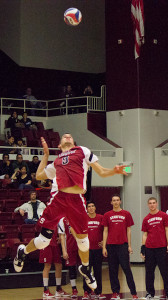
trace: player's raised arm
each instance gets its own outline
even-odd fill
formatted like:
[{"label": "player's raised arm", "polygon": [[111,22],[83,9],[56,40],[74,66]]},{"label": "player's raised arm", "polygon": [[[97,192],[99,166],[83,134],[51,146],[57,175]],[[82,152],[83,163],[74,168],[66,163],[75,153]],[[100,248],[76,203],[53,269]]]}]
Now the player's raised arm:
[{"label": "player's raised arm", "polygon": [[37,170],[36,175],[36,179],[39,180],[43,180],[48,178],[44,170],[44,169],[47,165],[49,155],[49,151],[48,146],[44,138],[42,137],[41,136],[41,141],[44,153],[41,161]]},{"label": "player's raised arm", "polygon": [[127,165],[123,165],[121,166],[117,165],[112,169],[102,167],[97,161],[93,163],[91,163],[92,170],[93,169],[99,176],[103,177],[107,177],[112,176],[116,174],[120,174],[127,175],[127,174],[124,170],[124,169],[126,166]]}]

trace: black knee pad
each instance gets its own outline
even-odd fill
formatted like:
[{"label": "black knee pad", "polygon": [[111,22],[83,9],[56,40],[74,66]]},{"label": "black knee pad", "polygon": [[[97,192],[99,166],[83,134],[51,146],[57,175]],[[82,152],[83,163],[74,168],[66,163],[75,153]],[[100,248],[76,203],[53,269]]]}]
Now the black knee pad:
[{"label": "black knee pad", "polygon": [[42,227],[41,234],[48,239],[51,239],[53,235],[54,231],[54,230],[49,229]]}]

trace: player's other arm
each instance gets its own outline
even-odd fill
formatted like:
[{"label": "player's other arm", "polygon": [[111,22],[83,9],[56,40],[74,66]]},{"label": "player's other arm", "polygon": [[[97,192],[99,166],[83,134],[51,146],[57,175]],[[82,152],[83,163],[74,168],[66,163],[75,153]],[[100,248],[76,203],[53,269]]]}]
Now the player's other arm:
[{"label": "player's other arm", "polygon": [[144,259],[145,259],[145,246],[148,233],[147,232],[143,232],[142,240],[141,253],[141,258]]},{"label": "player's other arm", "polygon": [[104,227],[103,236],[103,250],[102,250],[104,258],[105,256],[106,258],[108,254],[107,253],[106,245],[107,241],[108,233],[108,227]]},{"label": "player's other arm", "polygon": [[97,161],[93,163],[91,163],[92,170],[93,169],[99,176],[104,177],[108,177],[112,176],[116,174],[120,174],[127,175],[127,174],[124,170],[124,168],[127,166],[123,165],[121,166],[117,165],[112,169],[102,167]]},{"label": "player's other arm", "polygon": [[131,245],[131,227],[127,227],[127,232],[128,246],[128,250],[131,255],[133,252]]},{"label": "player's other arm", "polygon": [[47,165],[49,155],[49,151],[48,146],[44,138],[42,137],[41,136],[41,141],[44,153],[41,161],[37,170],[36,175],[36,179],[39,180],[43,180],[48,178],[44,170],[44,169]]},{"label": "player's other arm", "polygon": [[61,243],[62,250],[63,256],[63,257],[66,261],[68,259],[68,255],[65,244],[65,234],[61,234],[63,233],[59,234],[60,239]]}]

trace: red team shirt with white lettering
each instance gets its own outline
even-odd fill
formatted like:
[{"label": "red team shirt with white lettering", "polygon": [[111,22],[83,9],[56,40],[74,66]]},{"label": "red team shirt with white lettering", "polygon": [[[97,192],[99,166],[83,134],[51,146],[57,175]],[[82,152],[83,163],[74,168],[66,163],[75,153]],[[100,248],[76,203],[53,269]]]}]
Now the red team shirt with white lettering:
[{"label": "red team shirt with white lettering", "polygon": [[102,248],[98,245],[103,239],[103,227],[102,222],[103,216],[97,213],[95,218],[90,218],[88,215],[88,236],[90,243],[90,249],[98,249]]},{"label": "red team shirt with white lettering", "polygon": [[168,215],[165,213],[161,211],[157,211],[159,212],[155,214],[154,215],[149,213],[144,219],[142,225],[142,230],[143,232],[147,232],[147,237],[145,245],[148,248],[157,248],[166,247],[167,245],[166,235],[165,231],[165,227],[168,227]]},{"label": "red team shirt with white lettering", "polygon": [[127,227],[134,225],[133,219],[131,215],[128,211],[124,210],[122,210],[118,212],[112,210],[104,214],[102,224],[106,227],[108,227],[108,233],[107,244],[115,244],[119,245],[121,244],[128,243],[127,232]]},{"label": "red team shirt with white lettering", "polygon": [[56,176],[56,180],[57,190],[60,190],[67,187],[71,187],[75,185],[79,186],[82,189],[86,190],[86,182],[88,167],[91,163],[98,161],[98,160],[97,156],[92,153],[88,148],[81,146],[77,146],[72,148],[68,151],[60,153],[53,163],[46,166],[45,171],[46,174],[49,179],[54,179],[55,175]]}]

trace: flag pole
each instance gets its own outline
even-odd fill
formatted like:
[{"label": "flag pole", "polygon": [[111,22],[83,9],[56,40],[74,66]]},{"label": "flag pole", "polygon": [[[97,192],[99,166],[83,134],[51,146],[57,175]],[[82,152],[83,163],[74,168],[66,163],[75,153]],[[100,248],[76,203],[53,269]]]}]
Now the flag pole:
[{"label": "flag pole", "polygon": [[138,100],[138,109],[140,106],[140,85],[139,70],[139,58],[136,59],[137,65],[137,94],[138,98],[137,96]]}]

